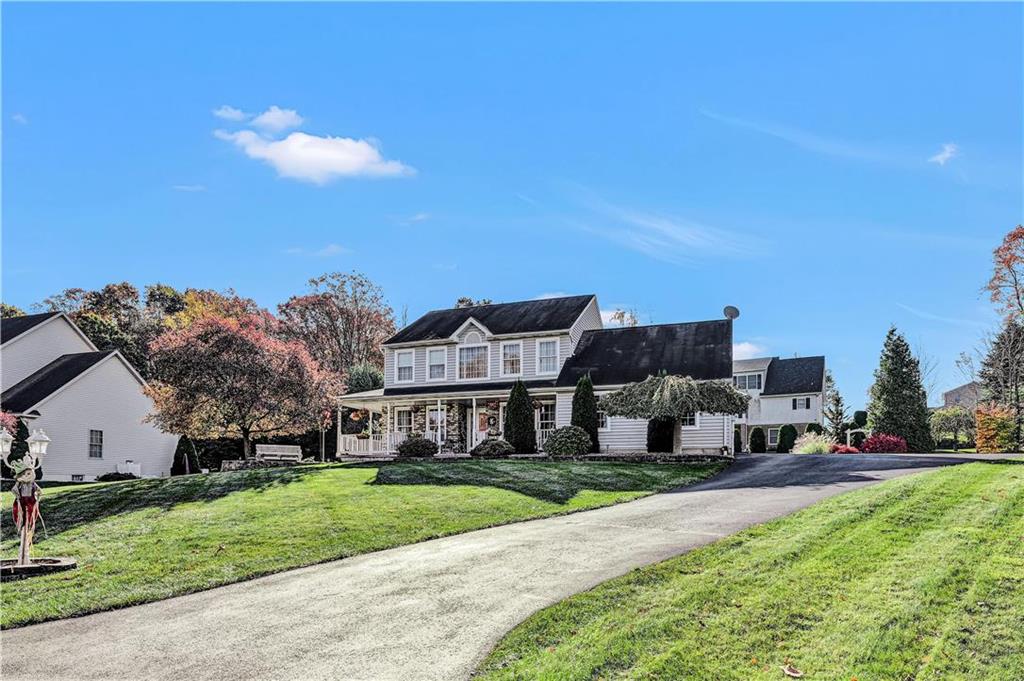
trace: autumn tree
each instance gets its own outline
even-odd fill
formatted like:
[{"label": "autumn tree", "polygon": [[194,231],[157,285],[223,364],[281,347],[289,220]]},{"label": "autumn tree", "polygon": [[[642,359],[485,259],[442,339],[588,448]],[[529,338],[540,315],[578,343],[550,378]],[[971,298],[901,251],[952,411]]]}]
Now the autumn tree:
[{"label": "autumn tree", "polygon": [[635,327],[639,325],[639,318],[635,309],[616,309],[611,314],[609,318],[610,323],[617,326],[628,327]]},{"label": "autumn tree", "polygon": [[14,317],[23,316],[26,314],[24,310],[15,306],[4,303],[0,303],[0,319],[6,319]]},{"label": "autumn tree", "polygon": [[987,348],[981,362],[978,377],[983,399],[1006,407],[1013,416],[1014,428],[1014,441],[1017,448],[1024,448],[1024,323],[1012,317],[1007,317],[998,333],[987,341]]},{"label": "autumn tree", "polygon": [[290,298],[278,308],[285,335],[304,343],[313,357],[325,371],[330,371],[341,381],[355,365],[368,364],[383,369],[383,356],[382,343],[396,332],[392,309],[386,302],[381,288],[363,275],[356,273],[347,274],[334,272],[309,280],[310,293]]},{"label": "autumn tree", "polygon": [[931,434],[926,392],[922,380],[920,365],[903,335],[899,333],[895,327],[891,327],[888,332],[869,393],[868,422],[873,432],[898,436],[906,440],[909,450],[915,452],[930,452],[935,448]]},{"label": "autumn tree", "polygon": [[153,342],[150,351],[158,379],[150,384],[149,392],[155,403],[155,411],[150,418],[163,430],[196,438],[219,437],[237,437],[242,439],[244,458],[250,458],[252,438],[302,433],[320,427],[331,406],[330,398],[340,390],[330,374],[321,370],[301,341],[281,339],[277,322],[268,313],[237,318],[203,317],[183,329],[169,329]]},{"label": "autumn tree", "polygon": [[[181,295],[181,300],[173,303],[175,310],[166,316],[164,325],[173,329],[183,329],[202,319],[209,317],[236,319],[243,319],[263,312],[259,305],[251,299],[239,296],[233,289],[228,289],[223,292],[207,289],[186,289]],[[161,295],[154,299],[154,307],[165,300],[167,296]]]},{"label": "autumn tree", "polygon": [[1018,225],[1004,237],[1002,244],[993,251],[993,274],[986,287],[992,300],[1008,318],[1024,319],[1024,226]]}]

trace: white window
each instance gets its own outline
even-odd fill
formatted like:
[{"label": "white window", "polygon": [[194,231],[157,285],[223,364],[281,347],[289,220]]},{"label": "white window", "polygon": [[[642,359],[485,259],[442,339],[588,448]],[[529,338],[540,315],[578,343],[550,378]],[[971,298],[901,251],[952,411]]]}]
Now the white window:
[{"label": "white window", "polygon": [[414,359],[414,355],[413,351],[396,352],[396,382],[400,383],[405,382],[412,382],[414,379],[413,367]]},{"label": "white window", "polygon": [[84,480],[84,475],[82,474],[72,474],[71,477],[71,481],[74,482],[83,482]]},{"label": "white window", "polygon": [[539,340],[537,346],[537,374],[549,374],[556,373],[558,369],[558,348],[559,344],[557,339],[551,340]]},{"label": "white window", "polygon": [[522,344],[520,341],[501,343],[501,376],[519,376],[522,372]]},{"label": "white window", "polygon": [[680,421],[680,425],[685,429],[694,429],[699,428],[699,419],[697,413],[686,413],[681,416]]},{"label": "white window", "polygon": [[555,419],[555,403],[542,403],[537,410],[537,430],[544,431],[551,431],[556,428]]},{"label": "white window", "polygon": [[430,349],[428,352],[428,380],[446,380],[446,372],[447,350],[443,348],[438,349]]},{"label": "white window", "polygon": [[811,408],[811,397],[802,397],[800,398],[792,398],[792,410],[806,410]]},{"label": "white window", "polygon": [[780,428],[768,428],[768,445],[773,447],[778,444]]},{"label": "white window", "polygon": [[762,387],[762,376],[759,372],[758,374],[743,374],[734,376],[734,383],[737,388],[743,390],[760,390]]},{"label": "white window", "polygon": [[89,430],[88,455],[91,458],[102,458],[103,452],[103,430]]},{"label": "white window", "polygon": [[432,408],[428,409],[427,414],[427,427],[428,439],[434,439],[434,441],[440,444],[446,439],[446,416],[445,407],[440,409]]},{"label": "white window", "polygon": [[458,376],[459,380],[466,380],[486,378],[489,376],[488,366],[489,358],[489,348],[485,345],[479,345],[475,346],[463,346],[458,348]]},{"label": "white window", "polygon": [[609,427],[609,421],[606,412],[602,411],[597,411],[598,429],[601,430],[607,430]]},{"label": "white window", "polygon": [[410,409],[397,409],[395,413],[395,428],[396,432],[408,434],[412,432],[412,413]]}]

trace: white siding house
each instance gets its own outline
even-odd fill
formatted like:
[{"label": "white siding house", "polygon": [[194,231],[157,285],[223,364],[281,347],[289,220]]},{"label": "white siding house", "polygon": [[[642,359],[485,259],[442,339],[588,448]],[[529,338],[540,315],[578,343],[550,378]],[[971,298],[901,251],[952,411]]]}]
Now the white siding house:
[{"label": "white siding house", "polygon": [[749,449],[750,435],[754,428],[762,428],[769,450],[777,445],[780,429],[786,425],[792,425],[802,434],[810,423],[823,425],[823,412],[825,361],[823,356],[797,358],[781,359],[777,357],[738,360],[733,363],[733,379],[736,387],[752,397],[747,413],[737,420],[744,449]]},{"label": "white siding house", "polygon": [[169,474],[177,439],[143,420],[152,409],[152,401],[143,393],[144,381],[130,364],[116,351],[98,351],[65,314],[54,313],[5,319],[0,322],[0,373],[3,385],[0,407],[19,416],[30,429],[43,429],[52,440],[43,463],[44,480],[89,481],[102,474],[120,469],[135,472],[147,477],[165,476]]}]

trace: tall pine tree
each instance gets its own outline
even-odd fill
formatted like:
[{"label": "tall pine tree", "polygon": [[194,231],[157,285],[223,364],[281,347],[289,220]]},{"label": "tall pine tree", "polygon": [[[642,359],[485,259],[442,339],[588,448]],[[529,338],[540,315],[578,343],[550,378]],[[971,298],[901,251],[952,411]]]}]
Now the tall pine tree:
[{"label": "tall pine tree", "polygon": [[828,435],[834,438],[839,442],[843,441],[845,431],[844,424],[847,420],[848,412],[843,398],[835,384],[832,374],[827,370],[825,376],[825,392],[823,414]]},{"label": "tall pine tree", "polygon": [[537,448],[534,418],[534,409],[532,401],[525,386],[521,380],[517,380],[511,390],[505,410],[504,429],[505,438],[513,447],[516,453],[523,454],[535,453]]},{"label": "tall pine tree", "polygon": [[591,437],[591,452],[598,453],[600,449],[598,437],[598,409],[592,381],[588,373],[579,379],[574,394],[572,404],[571,425],[582,428]]},{"label": "tall pine tree", "polygon": [[868,423],[873,432],[896,435],[905,439],[910,452],[930,452],[935,448],[930,428],[926,392],[923,385],[919,361],[914,356],[906,340],[895,327],[891,327],[884,342],[879,365],[874,374],[875,380],[869,391]]},{"label": "tall pine tree", "polygon": [[1024,377],[1024,324],[1011,317],[1006,319],[1000,331],[988,344],[988,350],[982,362],[978,376],[981,384],[982,399],[1007,407],[1014,414],[1014,442],[1018,451],[1024,448]]}]

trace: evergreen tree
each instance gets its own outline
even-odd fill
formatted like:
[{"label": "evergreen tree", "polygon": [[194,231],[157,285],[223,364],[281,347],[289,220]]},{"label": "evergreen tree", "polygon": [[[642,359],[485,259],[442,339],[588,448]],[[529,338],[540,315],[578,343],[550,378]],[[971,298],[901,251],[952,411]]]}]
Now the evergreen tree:
[{"label": "evergreen tree", "polygon": [[593,385],[589,373],[579,379],[574,394],[572,404],[571,425],[582,428],[591,438],[591,452],[599,453],[600,449],[598,437],[598,415],[597,402],[594,392]]},{"label": "evergreen tree", "polygon": [[514,448],[516,453],[524,454],[535,453],[537,449],[533,406],[532,401],[525,386],[521,380],[517,380],[511,389],[505,411],[504,430],[505,438]]},{"label": "evergreen tree", "polygon": [[824,429],[820,424],[812,422],[807,425],[805,429],[805,433],[822,434],[824,433]]},{"label": "evergreen tree", "polygon": [[676,423],[675,419],[666,418],[662,419],[652,419],[648,420],[647,429],[647,453],[669,453],[673,452],[674,446],[674,432]]},{"label": "evergreen tree", "polygon": [[791,452],[798,435],[795,427],[789,423],[781,427],[776,448],[776,453],[789,453]]},{"label": "evergreen tree", "polygon": [[892,326],[885,339],[879,365],[874,374],[875,380],[869,392],[868,422],[872,432],[899,436],[906,440],[909,452],[931,452],[934,448],[929,421],[926,392],[923,385],[919,361],[914,356],[904,337]]},{"label": "evergreen tree", "polygon": [[743,447],[742,443],[742,439],[740,429],[738,426],[734,427],[734,432],[733,453],[735,454],[741,452]]},{"label": "evergreen tree", "polygon": [[988,345],[988,350],[981,364],[979,373],[982,395],[984,399],[1006,407],[1014,414],[1014,442],[1018,450],[1024,448],[1024,380],[1024,324],[1013,319],[1007,319],[1000,331]]},{"label": "evergreen tree", "polygon": [[187,436],[180,436],[174,455],[170,472],[172,476],[198,473],[201,471],[197,451],[192,441]]},{"label": "evergreen tree", "polygon": [[759,427],[754,427],[751,432],[749,439],[749,444],[751,453],[765,453],[767,449],[765,435],[763,429]]},{"label": "evergreen tree", "polygon": [[835,383],[831,371],[826,371],[825,380],[825,392],[823,410],[823,414],[828,434],[839,442],[844,434],[843,425],[847,419],[847,409],[844,400]]}]

